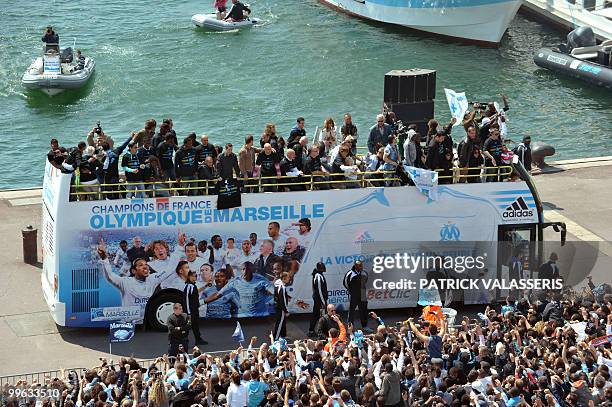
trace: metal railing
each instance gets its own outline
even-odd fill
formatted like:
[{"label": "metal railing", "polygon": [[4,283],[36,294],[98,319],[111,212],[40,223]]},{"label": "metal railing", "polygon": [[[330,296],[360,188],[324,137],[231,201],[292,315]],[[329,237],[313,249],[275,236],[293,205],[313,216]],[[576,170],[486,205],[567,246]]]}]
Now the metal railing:
[{"label": "metal railing", "polygon": [[[343,173],[328,173],[301,175],[268,176],[233,178],[239,181],[243,192],[257,193],[264,192],[274,192],[278,189],[283,189],[307,191],[326,189],[364,188],[384,186],[386,181],[390,181],[392,185],[396,185],[400,180],[397,171],[360,171],[350,175],[356,178],[349,178]],[[71,200],[99,200],[107,197],[125,193],[136,194],[144,194],[149,197],[165,197],[177,195],[188,195],[195,196],[216,194],[215,189],[221,178],[210,180],[193,179],[177,181],[177,180],[125,182],[102,184],[72,184],[70,194]],[[510,176],[514,170],[511,165],[487,167],[451,168],[452,175],[438,175],[439,183],[453,183],[470,182],[470,179],[483,178],[490,181],[500,181]],[[437,168],[437,172],[446,171]]]},{"label": "metal railing", "polygon": [[55,378],[65,379],[66,378],[61,376],[63,371],[66,375],[70,372],[75,371],[81,374],[89,370],[85,368],[73,368],[69,369],[59,369],[37,372],[33,372],[20,374],[0,376],[0,391],[2,391],[6,385],[13,386],[20,382],[25,382],[26,385],[39,384],[44,385]]}]

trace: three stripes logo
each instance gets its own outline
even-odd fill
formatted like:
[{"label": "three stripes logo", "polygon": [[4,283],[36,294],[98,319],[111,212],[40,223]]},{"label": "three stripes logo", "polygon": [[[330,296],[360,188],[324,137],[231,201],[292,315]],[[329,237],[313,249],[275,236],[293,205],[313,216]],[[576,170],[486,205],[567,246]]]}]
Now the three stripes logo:
[{"label": "three stripes logo", "polygon": [[374,241],[374,239],[371,234],[367,231],[364,231],[357,236],[354,242],[355,244],[372,242]]},{"label": "three stripes logo", "polygon": [[514,202],[507,206],[507,207],[502,214],[503,218],[512,218],[533,217],[533,210],[529,208],[523,197],[518,197]]}]

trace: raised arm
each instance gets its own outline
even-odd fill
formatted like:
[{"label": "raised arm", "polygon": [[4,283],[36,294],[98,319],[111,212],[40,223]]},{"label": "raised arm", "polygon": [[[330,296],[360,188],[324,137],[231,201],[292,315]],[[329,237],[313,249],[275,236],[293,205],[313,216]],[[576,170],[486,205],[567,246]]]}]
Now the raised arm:
[{"label": "raised arm", "polygon": [[119,276],[113,273],[110,262],[107,255],[106,246],[105,242],[101,239],[97,250],[100,260],[102,271],[106,280],[110,283],[116,287],[122,292],[124,291],[123,283],[123,279]]},{"label": "raised arm", "polygon": [[421,333],[415,325],[413,321],[413,318],[409,318],[408,322],[411,330],[417,337],[420,340],[426,344],[428,343],[429,339],[429,338]]}]

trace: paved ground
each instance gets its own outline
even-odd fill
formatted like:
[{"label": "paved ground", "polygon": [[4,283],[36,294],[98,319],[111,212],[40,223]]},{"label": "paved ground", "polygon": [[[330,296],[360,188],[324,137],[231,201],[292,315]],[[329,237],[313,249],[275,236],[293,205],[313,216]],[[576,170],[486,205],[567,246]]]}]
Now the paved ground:
[{"label": "paved ground", "polygon": [[[40,266],[25,265],[22,261],[21,229],[28,224],[40,229],[40,189],[0,192],[0,236],[4,237],[4,253],[0,257],[0,279],[3,283],[0,289],[0,375],[47,370],[62,367],[84,367],[94,365],[100,356],[108,353],[108,330],[58,328],[50,318],[40,287]],[[568,224],[569,240],[579,239],[596,243],[601,253],[593,273],[595,282],[612,282],[609,271],[612,267],[612,213],[610,209],[612,190],[608,187],[612,178],[612,159],[593,161],[589,163],[564,162],[555,167],[563,172],[546,171],[536,177],[538,189],[547,207],[546,216],[549,220],[561,220]],[[138,331],[134,342],[114,346],[113,353],[117,355],[133,355],[138,358],[154,357],[164,352],[166,347],[165,333]],[[236,323],[229,321],[212,321],[204,324],[205,337],[210,341],[207,351],[224,350],[235,346],[230,337]],[[273,323],[269,318],[241,321],[246,336],[266,337]],[[304,337],[308,325],[307,316],[293,316],[288,328],[289,337]],[[407,318],[415,310],[389,310],[379,313],[390,323]],[[578,249],[571,256],[575,266],[594,253],[583,247],[582,255]],[[459,310],[461,315],[472,315],[479,311],[476,307],[465,307]]]}]

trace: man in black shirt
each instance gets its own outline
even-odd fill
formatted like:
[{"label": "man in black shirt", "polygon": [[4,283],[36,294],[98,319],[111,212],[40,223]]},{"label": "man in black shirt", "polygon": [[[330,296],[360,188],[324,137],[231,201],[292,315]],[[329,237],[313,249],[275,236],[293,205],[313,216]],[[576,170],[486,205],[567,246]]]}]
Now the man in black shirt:
[{"label": "man in black shirt", "polygon": [[289,137],[287,141],[287,148],[293,148],[294,144],[298,144],[301,138],[306,136],[306,132],[304,128],[305,124],[305,121],[303,117],[298,117],[296,121],[296,125],[291,131]]},{"label": "man in black shirt", "polygon": [[273,268],[273,264],[278,260],[278,256],[274,254],[274,242],[269,239],[264,239],[259,248],[260,254],[255,263],[255,272],[260,275],[265,277],[272,282],[276,277]]},{"label": "man in black shirt", "polygon": [[352,268],[347,272],[342,283],[349,293],[349,309],[348,322],[353,323],[356,310],[358,307],[359,309],[362,328],[367,328],[368,317],[367,306],[366,284],[368,280],[368,274],[363,269],[363,263],[360,261],[356,261]]},{"label": "man in black shirt", "polygon": [[336,309],[334,304],[328,304],[325,311],[318,321],[316,325],[316,333],[320,339],[324,339],[329,337],[329,332],[331,328],[339,329],[339,326],[337,322],[334,317],[336,316]]},{"label": "man in black shirt", "polygon": [[132,240],[133,247],[129,248],[126,253],[131,264],[137,259],[147,259],[146,253],[144,248],[142,245],[142,240],[140,236],[135,236]]},{"label": "man in black shirt", "polygon": [[[261,184],[276,184],[277,178],[276,180],[277,175],[276,166],[279,162],[278,155],[273,151],[270,143],[266,143],[263,148],[263,150],[257,155],[256,164],[260,166],[260,177],[262,177]],[[264,186],[264,192],[276,192],[276,187],[273,185]]]},{"label": "man in black shirt", "polygon": [[445,160],[445,151],[446,151],[444,143],[445,138],[445,134],[442,132],[438,132],[434,137],[430,143],[428,147],[427,154],[427,165],[430,170],[435,170],[441,168],[444,160]]},{"label": "man in black shirt", "polygon": [[185,310],[190,317],[196,344],[207,344],[207,342],[202,339],[199,327],[199,294],[197,284],[196,286],[197,274],[193,271],[189,271],[185,287],[183,291],[184,295]]},{"label": "man in black shirt", "polygon": [[235,174],[235,178],[240,178],[240,171],[238,163],[237,156],[233,152],[233,147],[231,143],[227,143],[225,147],[223,154],[219,155],[217,159],[217,168],[219,175],[222,179],[233,179]]},{"label": "man in black shirt", "polygon": [[198,172],[198,176],[199,180],[209,182],[200,182],[201,190],[201,194],[206,195],[210,195],[214,193],[216,182],[220,179],[216,168],[214,165],[214,160],[212,156],[207,156],[205,160],[204,159],[204,164],[199,167]]},{"label": "man in black shirt", "polygon": [[105,154],[105,158],[103,162],[104,184],[109,184],[111,185],[103,187],[105,192],[112,191],[112,193],[105,193],[103,197],[110,199],[120,199],[122,194],[118,192],[120,187],[115,184],[119,184],[119,158],[129,143],[133,141],[133,136],[130,136],[122,145],[112,150],[108,142],[102,142],[102,148]]},{"label": "man in black shirt", "polygon": [[209,137],[206,135],[201,135],[201,143],[197,147],[198,156],[198,160],[201,164],[209,155],[213,158],[213,164],[215,163],[217,156],[217,151],[214,145],[209,142]]},{"label": "man in black shirt", "polygon": [[41,41],[46,43],[46,47],[45,52],[52,49],[56,51],[57,52],[59,52],[59,35],[53,30],[52,26],[47,26]]},{"label": "man in black shirt", "polygon": [[236,21],[240,21],[245,20],[244,11],[251,12],[251,10],[238,0],[232,0],[232,6],[228,14],[224,19],[231,22]]},{"label": "man in black shirt", "polygon": [[523,142],[513,149],[513,153],[518,157],[519,162],[521,162],[523,166],[527,171],[531,171],[532,165],[531,150],[530,146],[531,140],[531,136],[523,136]]},{"label": "man in black shirt", "polygon": [[287,335],[286,330],[286,322],[289,315],[288,307],[289,297],[286,290],[286,284],[288,284],[290,280],[289,274],[286,271],[280,274],[280,280],[276,281],[274,289],[274,296],[276,307],[276,320],[274,330],[274,339],[277,340],[280,338],[286,338]]},{"label": "man in black shirt", "polygon": [[500,133],[498,128],[492,127],[490,130],[490,135],[483,144],[482,153],[486,157],[485,164],[487,168],[485,182],[497,182],[499,179],[499,172],[497,168],[493,168],[501,165],[502,143],[500,139]]},{"label": "man in black shirt", "polygon": [[[138,148],[137,153],[141,161],[141,162],[145,163],[145,168],[142,172],[142,178],[144,182],[149,182],[151,177],[152,172],[150,165],[150,157],[154,156],[156,155],[156,151],[152,144],[152,140],[146,139],[143,141],[143,145]],[[150,186],[153,187],[152,183]],[[152,188],[146,188],[149,189],[154,189]]]},{"label": "man in black shirt", "polygon": [[316,337],[315,328],[325,309],[327,307],[328,297],[327,285],[326,280],[323,274],[327,271],[324,263],[319,262],[313,271],[312,276],[312,291],[313,301],[314,301],[312,314],[310,322],[308,336],[311,337]]},{"label": "man in black shirt", "polygon": [[122,167],[125,173],[126,181],[127,198],[145,198],[146,196],[144,189],[142,174],[142,172],[145,168],[145,165],[137,154],[137,144],[135,141],[131,141],[128,145],[129,150],[122,158]]},{"label": "man in black shirt", "polygon": [[160,123],[159,131],[152,137],[151,141],[151,145],[152,145],[154,149],[157,149],[161,143],[165,141],[166,136],[169,132],[170,127],[168,123],[162,123],[161,125]]},{"label": "man in black shirt", "polygon": [[53,138],[50,143],[51,148],[47,155],[48,160],[53,166],[57,168],[61,168],[63,162],[64,162],[67,152],[65,148],[59,146],[59,143],[57,139]]},{"label": "man in black shirt", "polygon": [[186,137],[183,142],[183,146],[176,152],[175,159],[175,172],[177,177],[177,181],[181,182],[181,186],[180,195],[187,195],[191,196],[196,195],[198,184],[197,182],[189,182],[196,180],[196,176],[198,168],[198,163],[196,155],[196,149],[192,146],[193,141],[191,137]]},{"label": "man in black shirt", "polygon": [[[303,182],[302,171],[299,170],[297,163],[296,154],[294,150],[288,149],[285,157],[281,160],[280,165],[281,176],[285,177],[289,176],[292,178],[282,178],[281,183],[295,184]],[[299,185],[287,185],[288,189],[292,191],[302,191],[306,190],[305,185],[301,184]]]},{"label": "man in black shirt", "polygon": [[311,147],[309,155],[305,161],[303,167],[303,171],[305,175],[309,175],[313,176],[314,186],[315,189],[329,189],[329,185],[322,182],[326,181],[326,177],[329,173],[322,164],[319,155],[319,147],[315,145]]},{"label": "man in black shirt", "polygon": [[174,142],[174,137],[171,133],[166,133],[164,142],[160,144],[157,148],[157,156],[160,162],[161,168],[164,174],[164,179],[176,180],[175,168],[173,158],[174,153],[177,148]]},{"label": "man in black shirt", "polygon": [[79,142],[76,148],[71,149],[63,163],[62,166],[65,172],[73,172],[82,165],[83,157],[83,153],[87,146],[86,142]]},{"label": "man in black shirt", "polygon": [[[468,163],[473,155],[474,148],[480,148],[480,144],[477,135],[477,129],[473,126],[469,126],[467,130],[467,135],[465,140],[460,143],[458,148],[459,156],[459,167],[463,169],[468,167]],[[466,170],[461,172],[463,175],[467,174]]]},{"label": "man in black shirt", "polygon": [[169,316],[167,321],[169,342],[168,356],[176,356],[179,352],[179,347],[182,347],[183,352],[187,352],[189,340],[188,339],[191,323],[189,316],[183,312],[182,304],[176,302],[173,306],[173,314]]},{"label": "man in black shirt", "polygon": [[299,139],[299,142],[291,147],[290,148],[294,150],[296,155],[295,161],[298,169],[303,171],[303,165],[307,158],[309,153],[308,148],[308,141],[306,136],[304,136]]}]

